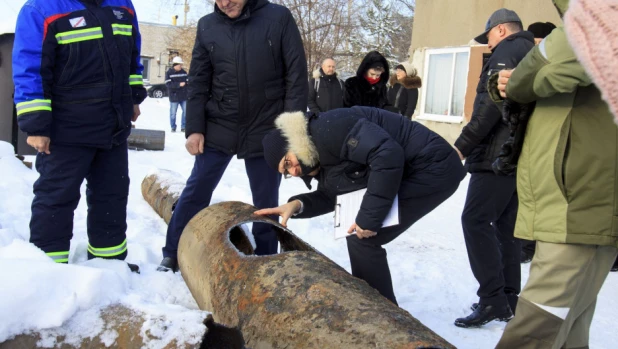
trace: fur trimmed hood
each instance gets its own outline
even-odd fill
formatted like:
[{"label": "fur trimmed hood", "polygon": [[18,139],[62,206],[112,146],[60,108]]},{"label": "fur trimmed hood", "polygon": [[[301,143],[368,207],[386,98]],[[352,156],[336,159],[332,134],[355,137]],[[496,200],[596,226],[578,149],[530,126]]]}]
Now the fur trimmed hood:
[{"label": "fur trimmed hood", "polygon": [[308,166],[313,167],[319,163],[319,155],[316,147],[308,133],[308,120],[303,112],[297,111],[299,112],[287,112],[279,115],[275,121],[275,126],[282,134],[289,144],[289,150],[293,152],[301,162]]},{"label": "fur trimmed hood", "polygon": [[[322,77],[326,76],[322,70],[323,69],[319,68],[315,70],[314,70],[312,74],[312,76],[314,79],[318,79]],[[337,72],[336,71],[331,75],[336,78],[337,78]]]},{"label": "fur trimmed hood", "polygon": [[400,84],[404,86],[406,89],[421,88],[422,86],[422,81],[420,77],[418,76],[407,76],[403,78],[405,79],[399,80],[398,81],[396,74],[393,74],[390,79],[389,82],[391,86],[395,86],[396,84]]}]

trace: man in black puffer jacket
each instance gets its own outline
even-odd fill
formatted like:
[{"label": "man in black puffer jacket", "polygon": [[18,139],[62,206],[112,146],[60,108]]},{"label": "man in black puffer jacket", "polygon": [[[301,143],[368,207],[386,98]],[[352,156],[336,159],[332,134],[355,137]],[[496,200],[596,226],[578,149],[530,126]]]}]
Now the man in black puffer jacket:
[{"label": "man in black puffer jacket", "polygon": [[473,313],[467,317],[456,319],[455,324],[460,327],[479,327],[493,320],[509,320],[513,315],[521,288],[520,255],[520,242],[513,236],[518,203],[516,189],[516,180],[514,176],[498,176],[493,172],[492,165],[510,134],[508,125],[503,121],[501,111],[491,99],[487,91],[487,82],[489,77],[500,70],[514,68],[534,46],[534,38],[531,33],[523,30],[521,21],[515,12],[505,9],[500,9],[493,13],[486,25],[485,32],[474,39],[478,42],[487,44],[492,53],[484,57],[483,67],[477,89],[477,93],[470,122],[463,129],[455,145],[462,159],[466,158],[465,166],[471,174],[466,200],[462,216],[462,223],[468,255],[472,271],[479,284],[478,294],[480,303],[472,305]]},{"label": "man in black puffer jacket", "polygon": [[[454,193],[465,176],[465,171],[455,151],[442,137],[420,124],[389,111],[366,107],[353,107],[332,110],[313,117],[308,121],[302,113],[284,113],[276,121],[276,129],[264,138],[264,154],[269,166],[283,174],[302,178],[309,188],[312,178],[318,181],[318,190],[290,198],[287,204],[271,209],[259,210],[256,214],[277,214],[282,216],[282,225],[294,214],[294,218],[310,218],[332,212],[335,208],[336,196],[342,194],[366,188],[360,209],[353,224],[348,231],[356,230],[356,235],[346,237],[353,275],[364,280],[387,298],[396,304],[386,253],[382,246],[395,239],[417,221],[442,203]],[[382,223],[392,206],[396,194],[399,202],[399,224],[381,229]]]},{"label": "man in black puffer jacket", "polygon": [[[271,207],[277,205],[280,174],[268,167],[263,157],[262,137],[274,128],[274,119],[283,111],[305,111],[307,107],[307,68],[303,44],[296,24],[288,8],[262,0],[230,0],[216,2],[212,13],[201,18],[198,24],[188,83],[189,97],[187,104],[186,147],[190,154],[196,155],[194,168],[176,206],[168,227],[166,245],[163,249],[164,258],[159,269],[164,271],[177,269],[176,254],[181,233],[188,222],[196,213],[209,205],[214,190],[234,154],[244,160],[252,191],[254,205],[258,207]],[[261,255],[277,253],[277,236],[269,224],[255,223],[252,228],[256,243],[256,254]]]}]

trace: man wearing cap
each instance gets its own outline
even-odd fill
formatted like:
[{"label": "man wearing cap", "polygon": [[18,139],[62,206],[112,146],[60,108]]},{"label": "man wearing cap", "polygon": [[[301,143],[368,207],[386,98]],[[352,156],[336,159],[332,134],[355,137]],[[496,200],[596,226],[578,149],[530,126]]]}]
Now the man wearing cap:
[{"label": "man wearing cap", "polygon": [[187,73],[183,68],[183,62],[181,57],[177,56],[172,59],[173,66],[167,70],[165,78],[165,83],[168,89],[168,92],[170,104],[170,123],[172,132],[176,132],[176,117],[178,106],[182,107],[181,131],[184,132],[186,123],[186,103],[188,95],[187,92]]},{"label": "man wearing cap", "polygon": [[479,302],[472,305],[473,312],[468,317],[455,319],[455,325],[464,328],[479,327],[493,320],[507,321],[513,316],[521,286],[520,263],[520,243],[513,237],[513,233],[518,203],[514,176],[499,176],[493,172],[492,164],[499,154],[501,146],[509,136],[508,125],[502,121],[502,112],[489,97],[486,86],[489,76],[501,70],[514,68],[534,45],[534,38],[531,33],[523,30],[522,23],[516,12],[503,8],[494,12],[487,22],[484,32],[475,38],[478,43],[487,44],[492,53],[483,56],[483,66],[470,122],[464,127],[455,145],[461,159],[466,159],[465,167],[471,174],[466,200],[462,216],[462,225],[469,259],[472,271],[479,284],[478,294]]}]

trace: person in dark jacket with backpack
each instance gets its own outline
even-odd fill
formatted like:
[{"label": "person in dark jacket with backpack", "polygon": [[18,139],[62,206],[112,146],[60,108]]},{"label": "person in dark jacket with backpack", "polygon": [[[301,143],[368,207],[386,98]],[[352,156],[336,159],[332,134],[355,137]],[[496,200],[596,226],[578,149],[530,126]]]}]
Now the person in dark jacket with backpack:
[{"label": "person in dark jacket with backpack", "polygon": [[[274,126],[274,119],[284,111],[306,111],[308,95],[306,59],[300,33],[292,15],[287,8],[264,0],[216,0],[213,12],[201,18],[198,24],[188,81],[189,95],[187,106],[186,149],[196,158],[193,170],[173,212],[168,228],[161,265],[158,269],[162,271],[177,270],[177,249],[181,234],[186,225],[195,214],[209,205],[213,193],[233,155],[244,160],[251,188],[254,205],[258,207],[271,207],[278,204],[278,193],[281,177],[279,173],[268,167],[263,155],[262,139]],[[252,229],[256,245],[255,253],[259,255],[276,254],[278,245],[276,233],[269,224],[254,223]]]},{"label": "person in dark jacket with backpack", "polygon": [[492,53],[485,56],[470,121],[454,144],[462,159],[466,158],[465,166],[471,175],[462,217],[462,225],[471,269],[479,284],[478,292],[479,302],[472,305],[472,315],[455,320],[455,325],[464,328],[479,327],[493,320],[506,321],[513,317],[521,288],[520,241],[514,238],[514,228],[518,203],[515,176],[499,176],[493,172],[492,164],[499,154],[501,146],[510,135],[509,127],[503,120],[501,111],[491,99],[487,90],[487,82],[490,75],[501,70],[514,68],[534,46],[534,38],[531,33],[523,30],[521,20],[515,12],[504,8],[496,11],[491,15],[486,25],[485,32],[475,38],[476,42],[487,44]]},{"label": "person in dark jacket with backpack", "polygon": [[[134,7],[130,0],[80,0],[62,1],[30,0],[23,6],[17,19],[13,52],[13,80],[15,84],[15,99],[19,128],[28,134],[27,143],[37,150],[36,168],[40,175],[33,187],[34,196],[30,226],[30,241],[57,263],[68,263],[70,243],[73,233],[73,216],[80,199],[81,184],[86,180],[88,259],[97,258],[124,260],[127,256],[126,217],[129,182],[127,139],[131,129],[131,122],[136,120],[140,113],[139,106],[146,96],[141,75],[143,68],[140,62],[141,39]],[[137,265],[128,264],[132,271],[139,271]]]},{"label": "person in dark jacket with backpack", "polygon": [[338,78],[335,68],[335,61],[331,58],[326,58],[322,63],[321,67],[313,72],[313,76],[309,81],[309,90],[308,107],[310,111],[316,114],[334,109],[341,108],[343,107],[343,95],[344,89],[342,80]]},{"label": "person in dark jacket with backpack", "polygon": [[363,59],[357,70],[356,76],[351,77],[346,80],[344,86],[344,107],[361,106],[367,106],[371,107],[384,108],[388,106],[387,88],[387,84],[389,77],[389,66],[387,61],[378,51],[371,51]]},{"label": "person in dark jacket with backpack", "polygon": [[165,83],[167,87],[170,104],[170,119],[171,131],[175,132],[177,127],[176,124],[176,116],[179,105],[182,109],[181,132],[185,132],[186,120],[186,102],[188,97],[187,88],[187,72],[182,68],[183,62],[179,56],[173,58],[172,62],[173,66],[166,72],[165,79]]},{"label": "person in dark jacket with backpack", "polygon": [[[465,171],[456,153],[446,140],[424,126],[394,113],[381,109],[365,107],[352,107],[332,110],[307,119],[303,113],[284,113],[275,120],[277,129],[270,132],[263,140],[265,156],[268,165],[285,176],[301,177],[308,187],[313,179],[318,180],[318,187],[315,191],[291,197],[286,204],[275,208],[259,210],[257,214],[266,215],[277,214],[282,217],[282,224],[286,225],[288,218],[310,218],[332,212],[335,208],[336,195],[367,188],[354,224],[348,230],[348,234],[355,231],[356,235],[347,236],[347,242],[353,275],[364,280],[387,298],[396,304],[386,253],[382,246],[390,242],[452,195],[465,175]],[[382,223],[392,206],[396,194],[399,202],[399,224],[381,229]]]},{"label": "person in dark jacket with backpack", "polygon": [[417,74],[416,70],[409,62],[403,62],[396,66],[396,71],[389,81],[390,87],[388,90],[388,100],[393,112],[397,112],[409,118],[412,118],[417,105],[419,93],[419,89],[422,86],[421,79]]}]

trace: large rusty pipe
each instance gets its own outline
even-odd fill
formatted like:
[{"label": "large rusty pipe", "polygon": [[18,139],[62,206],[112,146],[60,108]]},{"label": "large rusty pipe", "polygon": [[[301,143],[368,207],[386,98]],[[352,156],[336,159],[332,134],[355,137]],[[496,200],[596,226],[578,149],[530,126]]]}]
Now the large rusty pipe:
[{"label": "large rusty pipe", "polygon": [[[387,300],[365,282],[352,276],[335,263],[318,252],[287,229],[268,218],[254,215],[255,207],[239,202],[224,202],[206,208],[193,217],[183,232],[178,249],[179,264],[183,277],[200,308],[212,312],[215,320],[226,325],[238,327],[242,332],[249,348],[255,349],[278,348],[386,348],[391,349],[450,348],[454,347],[405,311]],[[281,245],[282,253],[270,256],[256,256],[241,225],[251,222],[265,222],[273,225]],[[160,184],[154,175],[149,178],[146,193],[158,193],[164,197],[156,200],[147,199],[163,218],[172,215],[160,210],[174,207],[171,187],[177,185],[167,178]]]}]

